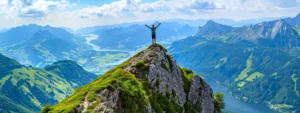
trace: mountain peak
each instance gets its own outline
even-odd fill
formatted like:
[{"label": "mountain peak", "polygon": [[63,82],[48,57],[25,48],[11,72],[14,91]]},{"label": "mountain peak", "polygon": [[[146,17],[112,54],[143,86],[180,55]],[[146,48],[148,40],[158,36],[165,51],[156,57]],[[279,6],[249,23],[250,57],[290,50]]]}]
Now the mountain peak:
[{"label": "mountain peak", "polygon": [[199,27],[197,34],[194,36],[205,36],[209,38],[216,37],[217,37],[223,34],[228,32],[233,29],[231,26],[223,25],[215,22],[211,20],[209,20],[203,27]]},{"label": "mountain peak", "polygon": [[47,39],[54,38],[56,37],[52,35],[49,31],[45,30],[40,30],[42,31],[37,31],[37,32],[33,34],[32,38],[29,40],[26,41],[38,40]]},{"label": "mountain peak", "polygon": [[[94,74],[90,73],[86,71],[80,66],[75,62],[70,60],[63,60],[54,63],[50,65],[45,66],[44,69],[47,71],[52,72],[58,75],[63,78],[67,79],[67,82],[70,82],[77,83],[76,86],[80,86],[85,85],[87,81],[91,81],[98,77]],[[83,76],[73,76],[75,75],[85,75]],[[58,68],[61,71],[57,71]],[[77,71],[74,71],[75,70]]]},{"label": "mountain peak", "polygon": [[295,18],[300,18],[300,12],[299,12]]},{"label": "mountain peak", "polygon": [[198,112],[213,113],[214,111],[213,92],[207,83],[205,83],[203,79],[190,70],[178,66],[171,55],[166,54],[167,50],[163,46],[159,45],[152,45],[145,50],[140,52],[125,62],[110,70],[94,81],[76,90],[74,94],[54,106],[52,112],[60,112],[62,111],[67,112],[72,111],[79,112],[92,111],[103,112],[135,112],[139,113],[150,112],[179,112],[183,113]]},{"label": "mountain peak", "polygon": [[300,17],[300,13],[298,13],[295,17],[291,18],[285,18],[284,20],[292,26],[300,28],[300,20],[299,22]]},{"label": "mountain peak", "polygon": [[208,20],[206,24],[207,25],[208,25],[219,24],[211,20]]},{"label": "mountain peak", "polygon": [[231,38],[230,40],[234,42],[235,41],[245,40],[252,41],[262,46],[272,47],[276,48],[280,48],[284,51],[290,51],[290,49],[294,47],[298,47],[300,43],[298,34],[293,27],[284,20],[280,19],[281,20],[276,20],[272,21],[259,23],[254,25],[237,28],[235,29],[226,36],[228,36],[232,37]]}]

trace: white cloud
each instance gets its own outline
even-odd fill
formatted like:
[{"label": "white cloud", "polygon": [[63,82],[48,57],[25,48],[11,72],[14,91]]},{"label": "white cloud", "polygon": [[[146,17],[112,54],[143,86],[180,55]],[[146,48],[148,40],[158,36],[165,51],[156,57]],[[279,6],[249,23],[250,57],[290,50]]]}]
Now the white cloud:
[{"label": "white cloud", "polygon": [[140,2],[140,0],[119,0],[121,1],[114,2],[110,4],[105,4],[99,7],[94,6],[92,7],[84,8],[78,11],[77,11],[79,16],[82,17],[95,17],[112,16],[114,17],[119,16],[126,16],[126,14],[137,9],[138,5]]},{"label": "white cloud", "polygon": [[48,13],[57,10],[63,9],[70,6],[66,0],[55,1],[43,0],[13,0],[7,5],[7,9],[11,12],[9,13],[17,13],[18,16],[23,17],[42,17],[46,15]]},{"label": "white cloud", "polygon": [[158,1],[151,3],[145,3],[140,5],[139,9],[143,12],[150,12],[163,11],[167,11],[171,9],[168,7],[167,6],[167,2],[163,0],[158,0]]},{"label": "white cloud", "polygon": [[5,0],[0,0],[0,5],[8,4],[6,3],[9,1]]},{"label": "white cloud", "polygon": [[151,3],[145,3],[141,0],[118,0],[111,3],[98,6],[93,5],[83,6],[79,3],[78,4],[70,3],[66,0],[9,0],[4,3],[3,0],[0,0],[0,21],[8,21],[4,23],[0,23],[0,26],[9,26],[30,23],[36,23],[44,25],[48,24],[58,26],[80,27],[119,23],[126,22],[156,20],[163,20],[172,18],[193,19],[229,18],[237,20],[253,18],[268,17],[293,16],[300,11],[300,0],[223,0],[158,0]]}]

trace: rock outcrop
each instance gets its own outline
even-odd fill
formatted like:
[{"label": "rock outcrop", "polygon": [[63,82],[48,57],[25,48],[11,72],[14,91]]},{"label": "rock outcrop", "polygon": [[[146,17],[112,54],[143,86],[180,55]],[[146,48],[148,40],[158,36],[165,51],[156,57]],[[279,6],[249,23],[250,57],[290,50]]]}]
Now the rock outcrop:
[{"label": "rock outcrop", "polygon": [[89,84],[76,90],[74,94],[58,104],[54,106],[52,112],[88,112],[111,113],[121,113],[125,112],[136,113],[214,113],[214,107],[213,94],[212,90],[206,82],[199,76],[192,72],[193,71],[178,66],[172,56],[167,54],[165,49],[160,45],[155,46],[151,46],[147,49],[137,54],[124,63],[117,66]]}]

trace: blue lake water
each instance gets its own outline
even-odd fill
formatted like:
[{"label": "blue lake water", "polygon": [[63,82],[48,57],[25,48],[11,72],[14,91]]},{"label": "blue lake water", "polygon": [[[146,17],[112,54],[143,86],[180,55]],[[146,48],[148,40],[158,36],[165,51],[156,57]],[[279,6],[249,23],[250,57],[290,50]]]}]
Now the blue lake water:
[{"label": "blue lake water", "polygon": [[219,84],[211,79],[205,79],[206,82],[210,85],[214,92],[222,92],[225,96],[225,110],[227,110],[236,113],[279,113],[271,109],[265,104],[259,104],[248,102],[247,102],[240,100],[236,99],[236,98],[226,91],[226,87]]}]

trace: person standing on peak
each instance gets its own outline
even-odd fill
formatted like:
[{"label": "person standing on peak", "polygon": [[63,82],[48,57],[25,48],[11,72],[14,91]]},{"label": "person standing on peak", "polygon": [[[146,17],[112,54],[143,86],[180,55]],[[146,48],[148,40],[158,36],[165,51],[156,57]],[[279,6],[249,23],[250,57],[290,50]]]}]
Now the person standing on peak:
[{"label": "person standing on peak", "polygon": [[151,27],[146,24],[144,25],[147,27],[150,29],[151,29],[152,35],[152,44],[155,45],[156,45],[156,30],[160,25],[162,23],[159,23],[155,28],[153,24],[152,27]]}]

